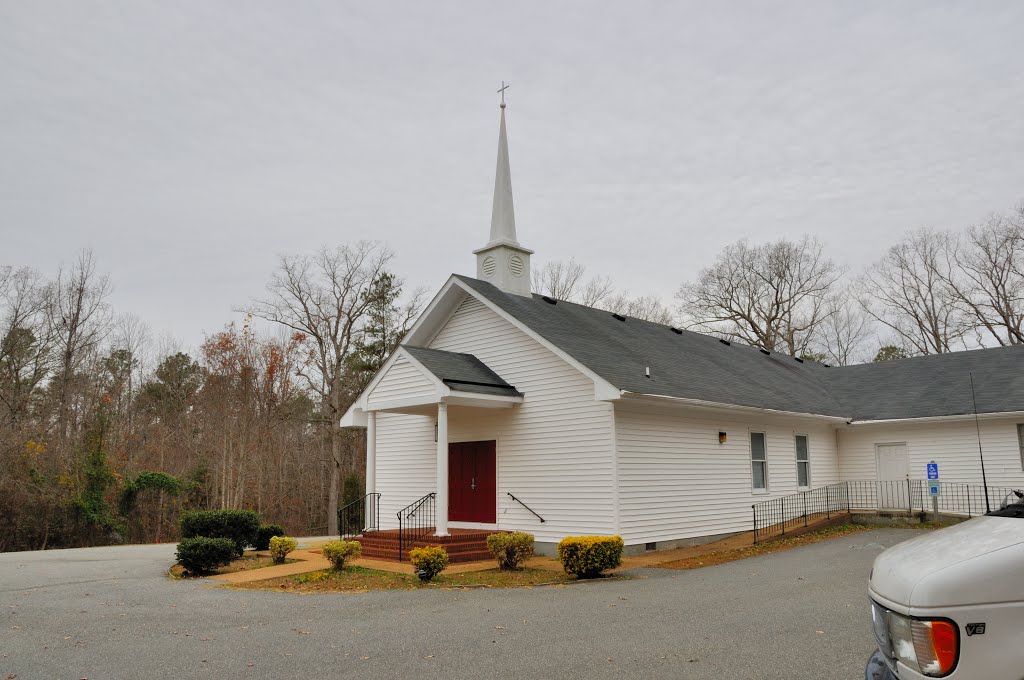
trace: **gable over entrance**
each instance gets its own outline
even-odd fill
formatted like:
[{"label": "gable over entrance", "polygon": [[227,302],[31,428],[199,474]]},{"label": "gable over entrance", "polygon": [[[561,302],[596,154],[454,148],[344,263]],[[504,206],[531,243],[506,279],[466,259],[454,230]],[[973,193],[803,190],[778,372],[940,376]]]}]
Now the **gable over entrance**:
[{"label": "gable over entrance", "polygon": [[366,426],[366,413],[383,411],[423,415],[433,413],[439,403],[487,408],[510,407],[522,403],[523,395],[473,355],[413,346],[400,346],[341,421],[343,427]]}]

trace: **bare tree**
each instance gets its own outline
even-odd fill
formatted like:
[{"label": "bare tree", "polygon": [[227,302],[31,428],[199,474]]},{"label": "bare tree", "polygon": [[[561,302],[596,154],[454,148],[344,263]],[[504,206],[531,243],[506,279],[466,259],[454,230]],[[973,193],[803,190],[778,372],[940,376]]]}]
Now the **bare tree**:
[{"label": "bare tree", "polygon": [[578,291],[582,286],[586,268],[571,259],[567,262],[557,261],[549,261],[532,272],[532,282],[534,291],[560,300],[571,301],[575,299]]},{"label": "bare tree", "polygon": [[806,352],[820,326],[831,314],[827,302],[843,271],[823,254],[823,245],[813,237],[805,236],[798,242],[783,240],[761,245],[751,245],[745,240],[726,246],[712,266],[701,271],[696,282],[684,284],[677,293],[680,310],[692,328],[723,335],[769,350],[781,350],[795,356]]},{"label": "bare tree", "polygon": [[268,297],[256,300],[242,310],[257,317],[281,324],[307,337],[312,347],[308,369],[300,372],[321,401],[324,419],[329,422],[331,449],[328,513],[328,533],[337,534],[337,514],[340,476],[353,467],[353,462],[344,460],[344,433],[340,426],[340,419],[349,405],[344,379],[349,356],[361,336],[363,326],[374,303],[374,297],[370,293],[375,283],[385,273],[394,253],[385,247],[369,242],[362,241],[331,249],[324,247],[313,256],[281,256],[277,269],[267,286]]},{"label": "bare tree", "polygon": [[616,292],[610,279],[605,276],[586,277],[586,267],[571,259],[567,262],[551,261],[534,271],[532,282],[534,291],[554,298],[659,323],[668,324],[672,323],[673,312],[658,299],[652,296],[631,297],[627,291]]},{"label": "bare tree", "polygon": [[1001,345],[1024,344],[1024,203],[1013,214],[1009,216],[993,216],[984,224],[969,228],[962,239],[950,243],[955,269],[951,271],[942,270],[941,274],[949,276],[944,281],[967,311],[976,326]]},{"label": "bare tree", "polygon": [[874,337],[875,330],[873,319],[865,313],[849,291],[842,291],[827,299],[824,317],[817,331],[814,343],[815,352],[821,354],[829,364],[844,366],[869,361],[873,355],[868,341]]},{"label": "bare tree", "polygon": [[922,229],[910,233],[899,243],[891,247],[883,259],[870,267],[862,278],[861,304],[865,311],[894,334],[900,344],[915,355],[946,353],[965,346],[965,337],[970,328],[965,308],[953,282],[957,276],[952,239],[947,233]]},{"label": "bare tree", "polygon": [[83,250],[69,270],[61,267],[51,287],[48,303],[49,335],[53,343],[57,362],[56,393],[59,424],[58,441],[62,444],[79,423],[72,417],[70,405],[72,386],[76,374],[97,351],[109,332],[111,324],[111,314],[107,300],[112,290],[109,278],[97,272],[95,258],[90,250]]},{"label": "bare tree", "polygon": [[41,275],[35,270],[26,268],[0,270],[0,278],[6,273],[6,279],[0,282],[0,371],[0,401],[6,409],[5,417],[13,424],[26,415],[31,397],[42,384],[50,370],[50,340],[46,325],[47,289]]},{"label": "bare tree", "polygon": [[653,296],[632,297],[626,292],[613,294],[599,303],[596,307],[616,313],[661,324],[668,325],[673,323],[673,312],[661,300]]},{"label": "bare tree", "polygon": [[557,261],[549,261],[533,272],[532,282],[534,292],[558,299],[593,307],[598,306],[613,295],[613,285],[608,277],[600,276],[586,278],[586,267],[571,259],[567,262]]}]

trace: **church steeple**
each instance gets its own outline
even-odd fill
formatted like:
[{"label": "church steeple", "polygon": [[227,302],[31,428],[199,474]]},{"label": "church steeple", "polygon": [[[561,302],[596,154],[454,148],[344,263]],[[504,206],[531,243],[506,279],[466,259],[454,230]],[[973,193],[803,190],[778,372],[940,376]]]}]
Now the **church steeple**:
[{"label": "church steeple", "polygon": [[503,290],[528,297],[531,292],[530,255],[534,252],[521,246],[517,241],[506,128],[504,91],[509,87],[502,82],[501,95],[498,149],[489,243],[473,253],[477,255],[477,276],[492,283]]}]

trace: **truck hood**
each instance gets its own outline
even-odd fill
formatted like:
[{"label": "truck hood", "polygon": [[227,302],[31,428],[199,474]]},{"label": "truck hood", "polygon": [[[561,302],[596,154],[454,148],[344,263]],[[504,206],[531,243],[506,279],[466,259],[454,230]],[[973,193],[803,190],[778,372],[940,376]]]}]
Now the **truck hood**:
[{"label": "truck hood", "polygon": [[1019,577],[1024,561],[1024,519],[1018,518],[985,516],[917,537],[888,549],[875,559],[869,586],[873,592],[895,604],[922,608],[1024,601],[1024,580]]}]

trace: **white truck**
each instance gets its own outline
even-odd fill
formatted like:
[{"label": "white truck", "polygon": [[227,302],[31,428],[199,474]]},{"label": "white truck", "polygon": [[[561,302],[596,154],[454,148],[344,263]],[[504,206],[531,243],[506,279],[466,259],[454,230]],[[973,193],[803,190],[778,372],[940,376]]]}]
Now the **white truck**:
[{"label": "white truck", "polygon": [[1004,503],[1003,507],[984,516],[898,544],[876,557],[869,580],[872,624],[878,647],[865,668],[865,680],[923,680],[929,678],[949,678],[953,680],[1024,680],[1024,506],[1018,493],[1017,504]]}]

